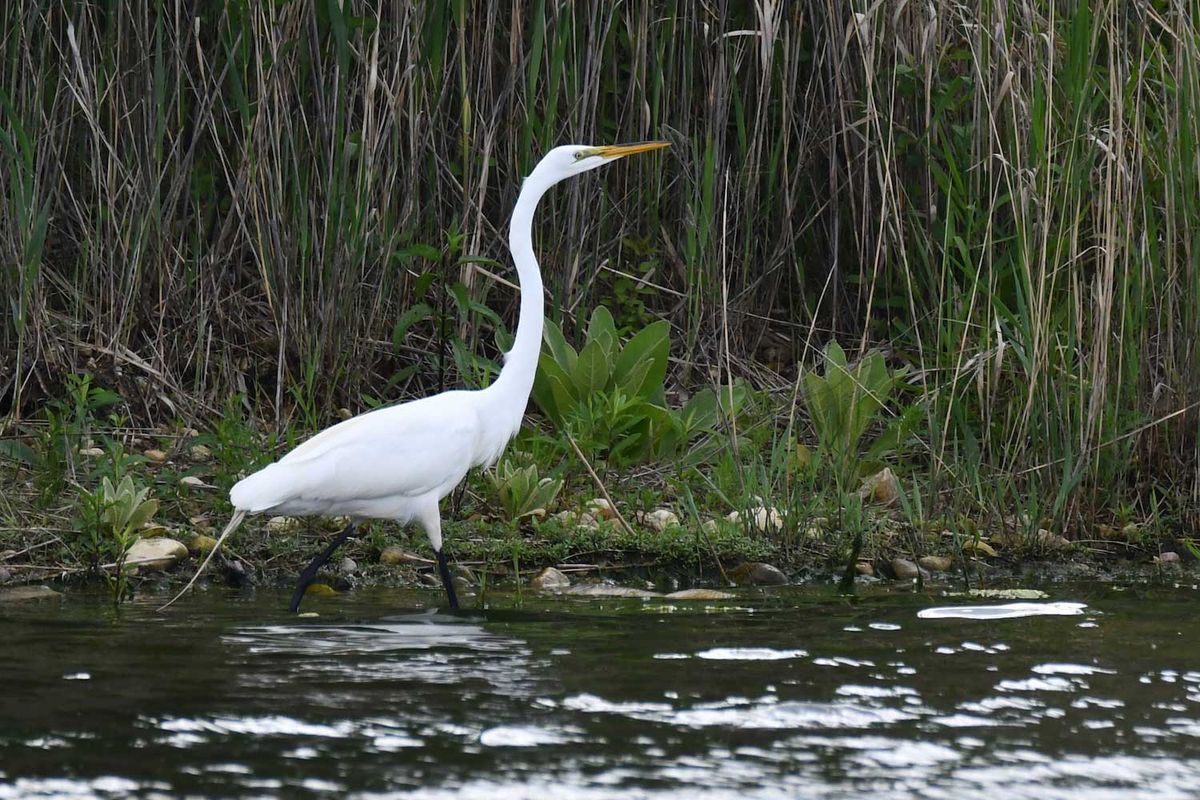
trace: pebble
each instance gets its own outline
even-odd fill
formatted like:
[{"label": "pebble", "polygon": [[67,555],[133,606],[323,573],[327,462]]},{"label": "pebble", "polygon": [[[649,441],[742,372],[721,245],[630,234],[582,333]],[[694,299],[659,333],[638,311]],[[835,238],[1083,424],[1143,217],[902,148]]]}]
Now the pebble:
[{"label": "pebble", "polygon": [[0,584],[6,583],[12,579],[11,571],[5,568],[0,567]]},{"label": "pebble", "polygon": [[179,484],[194,488],[212,489],[217,487],[215,487],[205,482],[200,478],[196,476],[186,476],[180,479]]},{"label": "pebble", "polygon": [[80,455],[91,457],[97,457],[104,456],[105,452],[102,448],[96,447],[86,447],[79,450]]},{"label": "pebble", "polygon": [[872,577],[876,574],[873,566],[870,562],[864,561],[858,561],[855,565],[855,569],[857,574],[868,577]]},{"label": "pebble", "polygon": [[211,551],[216,547],[217,541],[215,538],[204,534],[197,534],[190,540],[190,548],[202,554],[206,554]]},{"label": "pebble", "polygon": [[44,600],[61,600],[62,594],[44,585],[31,585],[29,586],[21,586],[4,589],[0,589],[0,604]]},{"label": "pebble", "polygon": [[971,552],[977,555],[985,555],[989,557],[998,557],[998,552],[986,542],[972,538],[963,541],[962,548],[964,551]]},{"label": "pebble", "polygon": [[616,512],[612,505],[607,499],[601,498],[594,498],[587,503],[587,511],[596,520],[607,520],[616,518]]},{"label": "pebble", "polygon": [[192,460],[198,462],[208,461],[212,456],[211,449],[204,445],[195,445],[190,448],[189,453]]},{"label": "pebble", "polygon": [[892,505],[900,498],[900,488],[898,480],[889,467],[884,469],[865,479],[858,492],[859,496],[868,501],[883,505]]},{"label": "pebble", "polygon": [[126,565],[133,565],[148,569],[168,569],[188,555],[187,547],[176,540],[164,537],[157,537],[150,539],[140,539],[131,546],[126,555],[125,561]]},{"label": "pebble", "polygon": [[591,584],[579,586],[572,586],[565,590],[565,594],[576,596],[603,597],[638,598],[644,598],[661,597],[661,594],[647,590],[628,587],[611,586],[603,584]]},{"label": "pebble", "polygon": [[900,558],[896,558],[891,560],[891,565],[897,580],[911,580],[919,577],[920,571],[917,564],[909,560]]},{"label": "pebble", "polygon": [[1176,564],[1180,563],[1180,557],[1178,553],[1171,551],[1164,551],[1155,558],[1155,562],[1161,565],[1172,564]]},{"label": "pebble", "polygon": [[339,564],[339,568],[342,573],[347,574],[355,573],[358,569],[357,563],[351,557],[344,557]]},{"label": "pebble", "polygon": [[928,555],[920,558],[918,561],[919,566],[931,572],[942,572],[950,570],[953,564],[952,558],[945,556]]},{"label": "pebble", "polygon": [[775,566],[762,562],[744,562],[728,572],[728,576],[738,585],[785,585],[788,581],[786,575]]},{"label": "pebble", "polygon": [[678,600],[717,600],[732,599],[737,597],[731,593],[709,589],[688,589],[673,592],[666,595],[664,598]]},{"label": "pebble", "polygon": [[1061,551],[1071,549],[1072,545],[1071,542],[1062,536],[1045,529],[1038,529],[1035,540],[1038,546],[1051,551]]},{"label": "pebble", "polygon": [[718,521],[710,518],[711,519],[705,519],[701,524],[701,529],[705,534],[714,535],[720,532],[720,525]]},{"label": "pebble", "polygon": [[265,527],[269,533],[282,533],[297,530],[301,525],[300,520],[294,517],[278,516],[269,518]]},{"label": "pebble", "polygon": [[643,522],[649,527],[656,531],[661,532],[671,527],[677,527],[681,524],[679,518],[673,511],[664,508],[660,508],[649,512],[644,515]]},{"label": "pebble", "polygon": [[541,591],[553,591],[567,588],[572,584],[567,575],[552,567],[547,567],[540,573],[531,580],[531,587],[536,590]]},{"label": "pebble", "polygon": [[379,559],[380,563],[393,566],[397,565],[410,564],[427,565],[431,562],[429,560],[396,546],[388,546],[382,551]]},{"label": "pebble", "polygon": [[166,461],[167,455],[164,451],[157,449],[149,449],[144,451],[144,454],[146,458],[154,462],[159,463]]}]

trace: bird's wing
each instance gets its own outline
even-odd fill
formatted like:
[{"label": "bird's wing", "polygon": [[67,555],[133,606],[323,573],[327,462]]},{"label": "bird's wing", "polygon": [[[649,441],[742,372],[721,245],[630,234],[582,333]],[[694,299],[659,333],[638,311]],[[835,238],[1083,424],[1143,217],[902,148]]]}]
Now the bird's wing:
[{"label": "bird's wing", "polygon": [[470,467],[480,420],[473,406],[449,393],[371,412],[331,427],[296,448],[279,461],[240,482],[230,494],[235,507],[257,511],[297,502],[319,508],[351,500],[416,497],[458,482]]}]

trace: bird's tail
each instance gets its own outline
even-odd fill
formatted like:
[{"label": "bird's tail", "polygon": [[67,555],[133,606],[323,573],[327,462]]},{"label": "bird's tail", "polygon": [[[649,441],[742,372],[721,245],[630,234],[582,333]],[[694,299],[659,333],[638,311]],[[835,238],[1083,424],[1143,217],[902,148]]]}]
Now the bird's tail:
[{"label": "bird's tail", "polygon": [[169,601],[157,609],[160,612],[172,605],[183,595],[188,592],[202,573],[227,537],[236,530],[246,516],[246,512],[242,510],[237,510],[211,550],[196,572],[185,586]]}]

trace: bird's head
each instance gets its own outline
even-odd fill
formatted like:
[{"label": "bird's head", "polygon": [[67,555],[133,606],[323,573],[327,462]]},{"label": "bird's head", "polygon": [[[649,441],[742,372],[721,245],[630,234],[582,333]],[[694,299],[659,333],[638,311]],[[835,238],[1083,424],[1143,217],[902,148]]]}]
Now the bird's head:
[{"label": "bird's head", "polygon": [[557,147],[550,151],[535,168],[534,174],[546,179],[549,184],[602,166],[625,156],[668,147],[670,143],[663,141],[650,141],[638,143],[602,146],[578,145],[565,145]]}]

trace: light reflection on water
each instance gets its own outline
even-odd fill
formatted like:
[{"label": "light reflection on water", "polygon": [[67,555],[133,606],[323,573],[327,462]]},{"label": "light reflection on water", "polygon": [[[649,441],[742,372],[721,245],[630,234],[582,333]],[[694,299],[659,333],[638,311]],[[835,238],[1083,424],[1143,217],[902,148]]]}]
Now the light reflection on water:
[{"label": "light reflection on water", "polygon": [[1200,671],[1196,671],[1194,592],[1148,599],[1109,594],[1077,605],[1093,628],[1067,616],[920,615],[931,603],[914,595],[876,596],[857,601],[795,591],[739,597],[726,613],[649,610],[638,601],[500,601],[489,610],[455,615],[415,610],[426,597],[381,592],[322,603],[318,620],[281,614],[285,598],[269,594],[253,601],[201,596],[166,618],[151,613],[152,601],[103,622],[92,603],[68,601],[61,610],[30,609],[0,620],[0,744],[0,797],[172,797],[180,795],[523,798],[842,798],[881,790],[899,797],[960,798],[991,792],[1007,798],[1185,798],[1200,794]]}]

